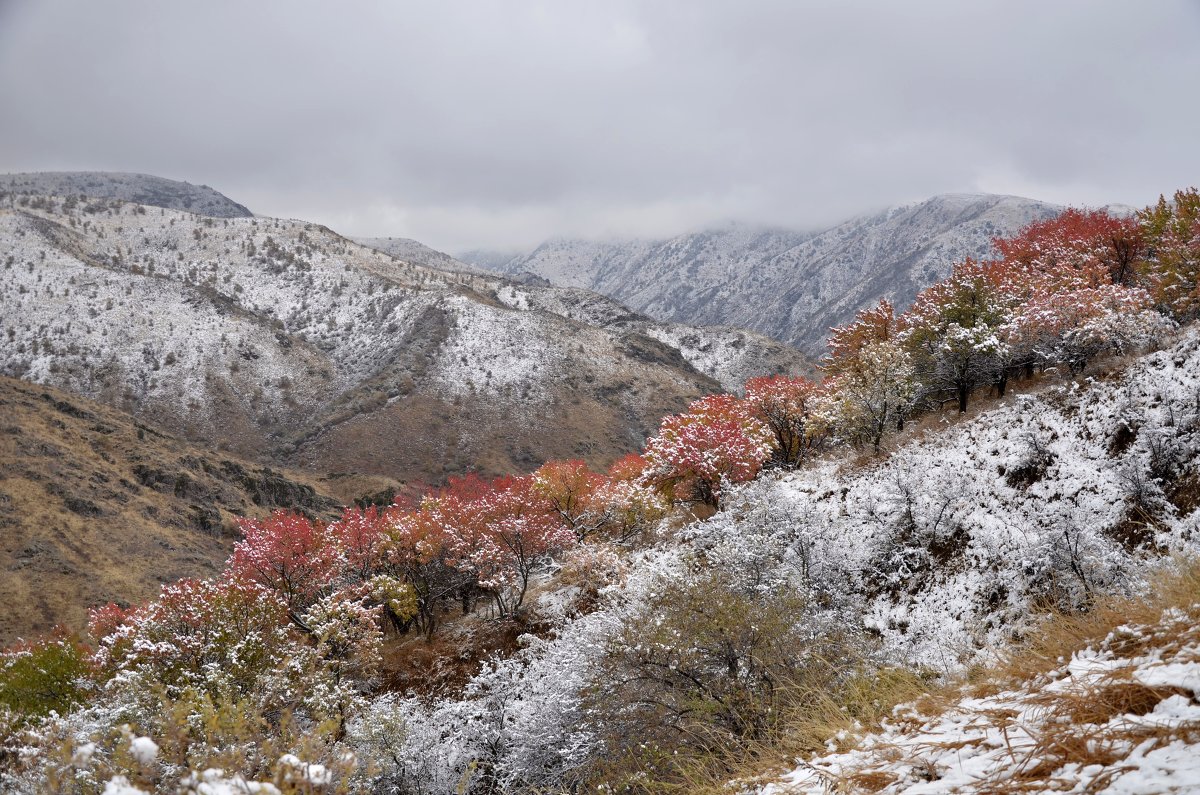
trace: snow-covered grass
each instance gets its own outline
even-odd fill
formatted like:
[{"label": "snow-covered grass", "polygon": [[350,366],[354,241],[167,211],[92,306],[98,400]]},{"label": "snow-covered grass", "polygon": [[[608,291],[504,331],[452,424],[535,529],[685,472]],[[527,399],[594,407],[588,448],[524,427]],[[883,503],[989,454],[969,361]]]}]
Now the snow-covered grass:
[{"label": "snow-covered grass", "polygon": [[[880,731],[831,739],[829,752],[806,760],[789,773],[755,792],[764,795],[873,792],[936,795],[953,793],[1022,792],[1190,793],[1200,789],[1200,603],[1188,600],[1167,609],[1148,623],[1126,623],[1075,651],[1048,670],[986,693],[987,687],[964,687],[961,697],[948,703],[917,702],[898,706]],[[1193,561],[1190,599],[1200,598]],[[1043,623],[1045,631],[1056,632],[1055,618]]]}]

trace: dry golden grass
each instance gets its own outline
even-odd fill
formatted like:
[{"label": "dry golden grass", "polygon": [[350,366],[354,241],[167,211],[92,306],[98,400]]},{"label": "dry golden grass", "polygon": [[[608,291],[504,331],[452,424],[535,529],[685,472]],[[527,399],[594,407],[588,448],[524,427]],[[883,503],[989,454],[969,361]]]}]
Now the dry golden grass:
[{"label": "dry golden grass", "polygon": [[328,497],[320,485],[299,472],[266,472],[260,465],[200,448],[120,412],[72,394],[8,378],[0,378],[0,573],[0,646],[46,632],[59,622],[77,630],[85,624],[87,608],[110,601],[128,603],[154,597],[160,584],[184,577],[212,575],[221,569],[237,536],[233,515],[263,515],[284,499],[297,498],[309,511],[334,516],[341,502]]},{"label": "dry golden grass", "polygon": [[1191,638],[1183,635],[1172,637],[1149,633],[1118,633],[1119,629],[1127,625],[1157,625],[1167,609],[1181,611],[1182,615],[1200,620],[1200,558],[1177,558],[1165,562],[1153,576],[1145,593],[1132,596],[1098,596],[1084,613],[1049,612],[1026,639],[1003,657],[991,685],[1027,681],[1057,668],[1069,659],[1074,652],[1100,642],[1115,633],[1108,646],[1116,655],[1133,658],[1150,647],[1163,649],[1165,653],[1176,651]]},{"label": "dry golden grass", "polygon": [[851,774],[846,779],[846,784],[858,791],[871,793],[878,792],[896,781],[898,777],[894,774],[880,771]]},{"label": "dry golden grass", "polygon": [[1177,687],[1166,686],[1154,687],[1135,682],[1124,682],[1114,681],[1087,688],[1077,695],[1068,697],[1059,695],[1049,700],[1047,706],[1052,707],[1061,715],[1068,716],[1073,724],[1103,724],[1121,715],[1144,715],[1149,713],[1160,703],[1171,696],[1182,695],[1191,698],[1190,692]]},{"label": "dry golden grass", "polygon": [[[865,669],[847,677],[840,688],[832,691],[799,683],[792,683],[790,696],[783,699],[785,714],[774,732],[762,741],[677,761],[671,782],[639,781],[637,791],[660,793],[686,793],[698,795],[729,795],[731,780],[740,784],[765,783],[795,767],[796,760],[825,749],[830,741],[838,748],[850,747],[861,732],[878,728],[896,705],[920,699],[925,709],[937,711],[958,692],[943,689],[933,680],[903,668],[887,668],[874,671]],[[874,792],[887,786],[894,777],[884,771],[866,771],[841,782],[839,792]]]}]

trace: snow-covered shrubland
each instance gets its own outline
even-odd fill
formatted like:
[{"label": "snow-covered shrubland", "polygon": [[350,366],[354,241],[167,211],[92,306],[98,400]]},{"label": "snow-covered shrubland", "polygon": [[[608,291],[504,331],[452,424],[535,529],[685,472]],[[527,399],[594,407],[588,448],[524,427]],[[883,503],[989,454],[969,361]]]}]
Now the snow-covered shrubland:
[{"label": "snow-covered shrubland", "polygon": [[[532,639],[518,655],[496,663],[473,681],[462,697],[436,702],[388,697],[371,708],[402,716],[404,728],[391,737],[394,766],[388,776],[400,792],[446,792],[477,774],[511,792],[546,781],[570,780],[573,771],[604,757],[604,724],[587,720],[586,694],[599,689],[616,701],[631,683],[610,681],[604,661],[660,590],[695,581],[747,594],[795,593],[817,608],[796,615],[817,628],[858,631],[865,657],[883,663],[948,673],[993,660],[997,651],[1032,629],[1036,614],[1050,605],[1075,608],[1099,593],[1138,592],[1146,572],[1168,552],[1194,552],[1199,514],[1194,495],[1178,486],[1196,481],[1195,461],[1200,450],[1200,330],[1192,328],[1172,348],[1142,357],[1113,379],[1048,387],[1037,394],[1009,396],[1003,405],[940,433],[910,442],[885,459],[858,466],[832,461],[807,470],[769,473],[734,490],[721,513],[687,528],[678,543],[643,552],[623,586],[607,589],[603,608],[563,625],[550,639]],[[378,719],[365,716],[357,729],[365,738]]]},{"label": "snow-covered shrubland", "polygon": [[1199,522],[1193,495],[1181,493],[1200,447],[1200,338],[1193,329],[1174,347],[1137,360],[1121,378],[1080,386],[1074,383],[1006,399],[1007,404],[922,442],[905,445],[884,460],[853,467],[837,461],[791,473],[766,476],[741,488],[726,510],[709,520],[695,542],[707,557],[777,554],[779,569],[836,598],[862,604],[867,625],[908,658],[936,668],[957,667],[1019,631],[1035,604],[1080,605],[1094,592],[1137,586],[1139,555],[1189,549]]},{"label": "snow-covered shrubland", "polygon": [[[285,512],[242,523],[244,535],[221,579],[166,585],[156,603],[93,611],[90,646],[63,636],[0,656],[0,700],[19,709],[3,734],[14,763],[8,782],[29,792],[73,774],[80,748],[113,789],[151,784],[165,792],[216,770],[305,790],[365,789],[395,793],[602,791],[662,791],[729,773],[795,734],[805,753],[880,715],[930,682],[985,667],[1038,633],[1037,613],[1093,614],[1113,595],[1152,596],[1149,574],[1171,553],[1195,553],[1200,506],[1200,325],[1193,323],[1200,293],[1200,233],[1170,249],[1172,231],[1156,232],[1151,209],[1136,221],[1076,210],[1026,229],[991,262],[964,261],[899,316],[886,301],[834,331],[823,382],[778,376],[751,379],[743,397],[710,394],[664,420],[643,449],[598,474],[579,461],[553,461],[527,476],[457,478],[414,503],[351,510],[332,524]],[[434,686],[384,687],[384,619],[399,651],[414,628],[425,637],[416,661],[444,644],[428,678],[447,662],[461,678]],[[515,343],[483,316],[507,310],[454,295],[446,310],[479,313],[450,354],[469,370],[489,342]],[[472,634],[491,625],[512,633],[496,654],[473,656]],[[995,406],[966,420],[968,401],[987,385],[997,395]],[[524,305],[528,320],[538,315],[527,295],[513,289],[494,296]],[[1200,215],[1194,191],[1163,212]],[[1197,696],[1188,671],[1161,686]],[[1200,596],[1193,581],[1175,606],[1188,611]],[[948,425],[943,403],[955,403],[962,420]],[[529,366],[554,370],[556,359],[539,355]]]}]

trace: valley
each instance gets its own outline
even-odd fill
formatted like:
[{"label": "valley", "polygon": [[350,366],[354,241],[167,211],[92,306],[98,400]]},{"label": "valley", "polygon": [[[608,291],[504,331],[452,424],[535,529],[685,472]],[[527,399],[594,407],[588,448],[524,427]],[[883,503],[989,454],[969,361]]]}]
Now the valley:
[{"label": "valley", "polygon": [[[957,258],[948,275],[915,277],[908,307],[881,297],[832,329],[822,361],[754,331],[653,320],[585,287],[557,286],[523,268],[514,280],[488,274],[408,239],[351,241],[317,224],[254,217],[216,218],[112,199],[8,194],[0,228],[9,248],[0,277],[4,317],[0,500],[7,604],[0,631],[19,641],[0,656],[0,714],[40,733],[0,775],[26,791],[71,769],[94,789],[118,785],[139,794],[174,786],[258,791],[531,792],[605,788],[643,792],[823,791],[829,783],[898,793],[923,782],[956,792],[964,764],[922,751],[928,742],[990,748],[991,727],[955,728],[999,709],[1021,724],[1008,756],[971,751],[992,782],[1108,780],[1071,769],[1074,759],[1126,760],[1135,782],[1196,740],[1189,671],[1156,667],[1154,653],[1128,655],[1108,617],[1060,641],[1055,662],[1007,679],[979,674],[1000,660],[1025,660],[1051,625],[1145,602],[1136,631],[1190,666],[1193,641],[1174,649],[1169,633],[1195,607],[1194,528],[1200,507],[1200,332],[1194,322],[1194,189],[1132,215],[1070,209],[997,239],[994,259]],[[1063,753],[1046,743],[1038,675],[1065,681],[1054,694],[1071,710],[1086,691],[1121,695],[1081,662],[1100,654],[1143,684],[1137,705],[1113,701],[1101,729],[1116,751]],[[1169,720],[1141,738],[1146,762],[1122,750],[1128,717],[1162,711]],[[304,754],[243,753],[273,741]]]}]

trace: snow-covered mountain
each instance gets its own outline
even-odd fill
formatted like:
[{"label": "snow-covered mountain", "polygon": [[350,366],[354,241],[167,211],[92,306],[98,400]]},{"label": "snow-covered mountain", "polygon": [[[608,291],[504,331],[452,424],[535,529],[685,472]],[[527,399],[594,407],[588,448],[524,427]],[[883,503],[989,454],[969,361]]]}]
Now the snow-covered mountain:
[{"label": "snow-covered mountain", "polygon": [[819,356],[829,327],[845,322],[859,309],[886,297],[905,307],[920,289],[946,275],[955,260],[988,255],[993,236],[1012,234],[1030,222],[1057,214],[1061,207],[1014,196],[951,194],[857,218],[816,234],[736,225],[683,235],[666,240],[605,243],[573,240],[551,240],[533,251],[497,264],[497,258],[478,252],[461,254],[468,262],[512,274],[530,271],[556,284],[596,290],[656,319],[707,325],[722,324],[752,329]]},{"label": "snow-covered mountain", "polygon": [[415,264],[442,270],[480,274],[489,272],[488,270],[462,261],[410,238],[382,237],[354,237],[353,240],[363,246],[381,251],[399,259]]},{"label": "snow-covered mountain", "polygon": [[12,194],[34,196],[77,196],[89,198],[118,199],[156,207],[186,211],[200,215],[226,218],[252,216],[248,209],[209,187],[144,174],[111,172],[34,172],[24,173],[0,174],[0,194]]},{"label": "snow-covered mountain", "polygon": [[528,469],[549,458],[585,457],[597,463],[637,447],[661,417],[706,392],[739,385],[745,375],[803,369],[807,364],[799,352],[747,331],[693,329],[651,322],[612,301],[588,292],[515,284],[499,278],[427,268],[356,244],[318,225],[273,219],[208,217],[136,203],[9,194],[0,206],[0,373],[78,392],[251,457],[329,471],[360,471],[427,480],[472,468],[494,472]]}]

